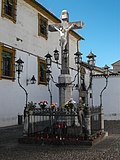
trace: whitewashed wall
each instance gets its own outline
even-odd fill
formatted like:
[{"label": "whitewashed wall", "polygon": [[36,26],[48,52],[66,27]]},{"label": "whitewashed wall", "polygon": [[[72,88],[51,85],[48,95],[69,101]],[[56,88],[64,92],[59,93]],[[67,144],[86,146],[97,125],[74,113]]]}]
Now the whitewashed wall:
[{"label": "whitewashed wall", "polygon": [[[106,89],[103,93],[102,99],[103,99],[102,103],[104,108],[105,119],[109,119],[113,120],[120,119],[120,76],[112,76],[110,77],[109,77],[108,81],[108,85]],[[93,91],[94,105],[100,105],[100,93],[104,87],[105,85],[105,78],[103,77],[95,77],[97,78],[93,78]]]},{"label": "whitewashed wall", "polygon": [[[38,70],[37,59],[36,55],[39,55],[40,57],[44,57],[48,52],[53,55],[53,50],[57,47],[58,50],[60,50],[59,41],[59,33],[48,33],[48,41],[43,38],[38,36],[38,11],[22,0],[17,0],[17,20],[15,25],[12,21],[11,21],[5,18],[0,17],[0,42],[7,44],[19,49],[20,49],[24,50],[22,51],[17,50],[16,51],[16,60],[20,57],[24,62],[24,70],[21,74],[20,82],[27,91],[28,93],[28,101],[41,102],[39,101],[48,100],[49,102],[49,95],[47,86],[43,85],[38,85],[38,83],[31,85],[26,86],[26,79],[28,79],[32,77],[32,75],[35,75],[36,80],[38,76]],[[25,92],[19,86],[17,82],[17,72],[16,74],[16,80],[13,82],[9,80],[5,80],[5,79],[0,80],[0,127],[3,126],[12,125],[17,124],[17,117],[18,113],[23,115],[23,110],[25,106]],[[71,67],[75,67],[74,62],[74,54],[77,50],[77,39],[72,36],[70,36],[70,65]],[[53,98],[53,102],[57,102],[57,104],[59,99],[58,96],[58,89],[52,81],[51,80],[50,85],[52,92]],[[57,78],[60,73],[60,71],[55,64],[53,64],[52,69],[52,73],[55,80],[57,82]],[[31,55],[24,52],[23,51],[25,51],[29,52],[34,54],[35,55]],[[71,71],[71,75],[75,75],[75,71]],[[17,41],[16,38],[19,38],[23,41]],[[0,2],[0,14],[1,12],[1,0]],[[74,97],[76,97],[77,92],[75,91]],[[53,22],[49,20],[49,25]]]}]

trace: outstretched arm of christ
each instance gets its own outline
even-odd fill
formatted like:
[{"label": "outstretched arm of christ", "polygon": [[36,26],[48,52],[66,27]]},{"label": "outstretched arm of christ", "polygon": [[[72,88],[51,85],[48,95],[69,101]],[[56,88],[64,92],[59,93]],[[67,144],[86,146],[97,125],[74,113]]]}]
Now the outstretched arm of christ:
[{"label": "outstretched arm of christ", "polygon": [[74,27],[74,22],[73,24],[69,26],[66,30],[67,34],[69,31],[70,30]]},{"label": "outstretched arm of christ", "polygon": [[61,30],[55,26],[53,27],[60,33],[60,37],[64,36],[64,32],[61,31],[63,30]]}]

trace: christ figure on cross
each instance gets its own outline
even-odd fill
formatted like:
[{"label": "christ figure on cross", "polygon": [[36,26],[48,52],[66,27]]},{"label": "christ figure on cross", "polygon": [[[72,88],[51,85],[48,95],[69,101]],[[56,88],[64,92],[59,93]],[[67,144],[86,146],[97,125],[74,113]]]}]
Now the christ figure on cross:
[{"label": "christ figure on cross", "polygon": [[67,44],[67,40],[68,34],[72,27],[73,28],[74,27],[74,23],[72,24],[67,28],[61,26],[60,29],[55,26],[54,27],[60,34],[61,39],[60,40],[60,46],[64,47],[63,48],[63,50],[64,50]]},{"label": "christ figure on cross", "polygon": [[64,51],[64,49],[65,49],[68,42],[68,34],[71,29],[79,29],[83,28],[84,24],[82,21],[73,22],[69,22],[69,15],[67,11],[68,10],[63,10],[61,16],[61,23],[57,23],[55,24],[49,25],[49,31],[54,32],[54,31],[58,31],[60,34],[60,44]]}]

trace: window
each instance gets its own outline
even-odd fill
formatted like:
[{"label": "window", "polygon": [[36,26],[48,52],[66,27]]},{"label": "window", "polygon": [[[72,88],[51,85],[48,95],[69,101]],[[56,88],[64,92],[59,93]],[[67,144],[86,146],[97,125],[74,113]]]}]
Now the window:
[{"label": "window", "polygon": [[39,14],[38,15],[38,35],[44,37],[46,40],[48,37],[48,32],[47,28],[48,24],[48,20],[44,17]]},{"label": "window", "polygon": [[4,78],[5,79],[10,79],[14,80],[15,76],[15,51],[16,50],[5,47],[2,46],[0,49],[0,79]]},{"label": "window", "polygon": [[38,84],[45,84],[46,85],[47,84],[46,77],[46,64],[45,60],[42,59],[38,57]]},{"label": "window", "polygon": [[2,17],[5,17],[13,21],[14,22],[16,22],[16,8],[17,0],[2,0]]}]

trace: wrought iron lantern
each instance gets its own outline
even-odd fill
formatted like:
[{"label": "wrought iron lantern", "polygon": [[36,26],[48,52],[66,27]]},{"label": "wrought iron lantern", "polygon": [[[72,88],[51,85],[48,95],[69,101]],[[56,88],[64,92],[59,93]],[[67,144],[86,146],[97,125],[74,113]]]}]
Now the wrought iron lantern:
[{"label": "wrought iron lantern", "polygon": [[59,52],[56,48],[54,51],[54,57],[55,61],[57,61],[58,63],[59,57]]},{"label": "wrought iron lantern", "polygon": [[35,84],[36,82],[35,76],[33,75],[31,79],[27,79],[26,81],[26,85],[31,84]]},{"label": "wrought iron lantern", "polygon": [[104,69],[104,74],[108,76],[109,72],[109,68],[111,68],[109,66],[105,65],[103,69]]},{"label": "wrought iron lantern", "polygon": [[19,73],[23,71],[23,63],[24,63],[21,59],[20,57],[16,62],[16,71]]},{"label": "wrought iron lantern", "polygon": [[50,54],[49,55],[49,51],[47,55],[45,55],[46,59],[46,63],[48,67],[51,67],[52,61],[51,57],[53,56]]},{"label": "wrought iron lantern", "polygon": [[35,76],[33,75],[30,81],[32,83],[30,84],[35,84],[36,82]]},{"label": "wrought iron lantern", "polygon": [[74,55],[75,55],[75,64],[81,64],[82,60],[82,52],[81,54],[78,50]]},{"label": "wrought iron lantern", "polygon": [[90,67],[94,67],[95,65],[95,61],[96,55],[94,55],[91,51],[90,54],[87,56],[88,60],[88,64]]}]

